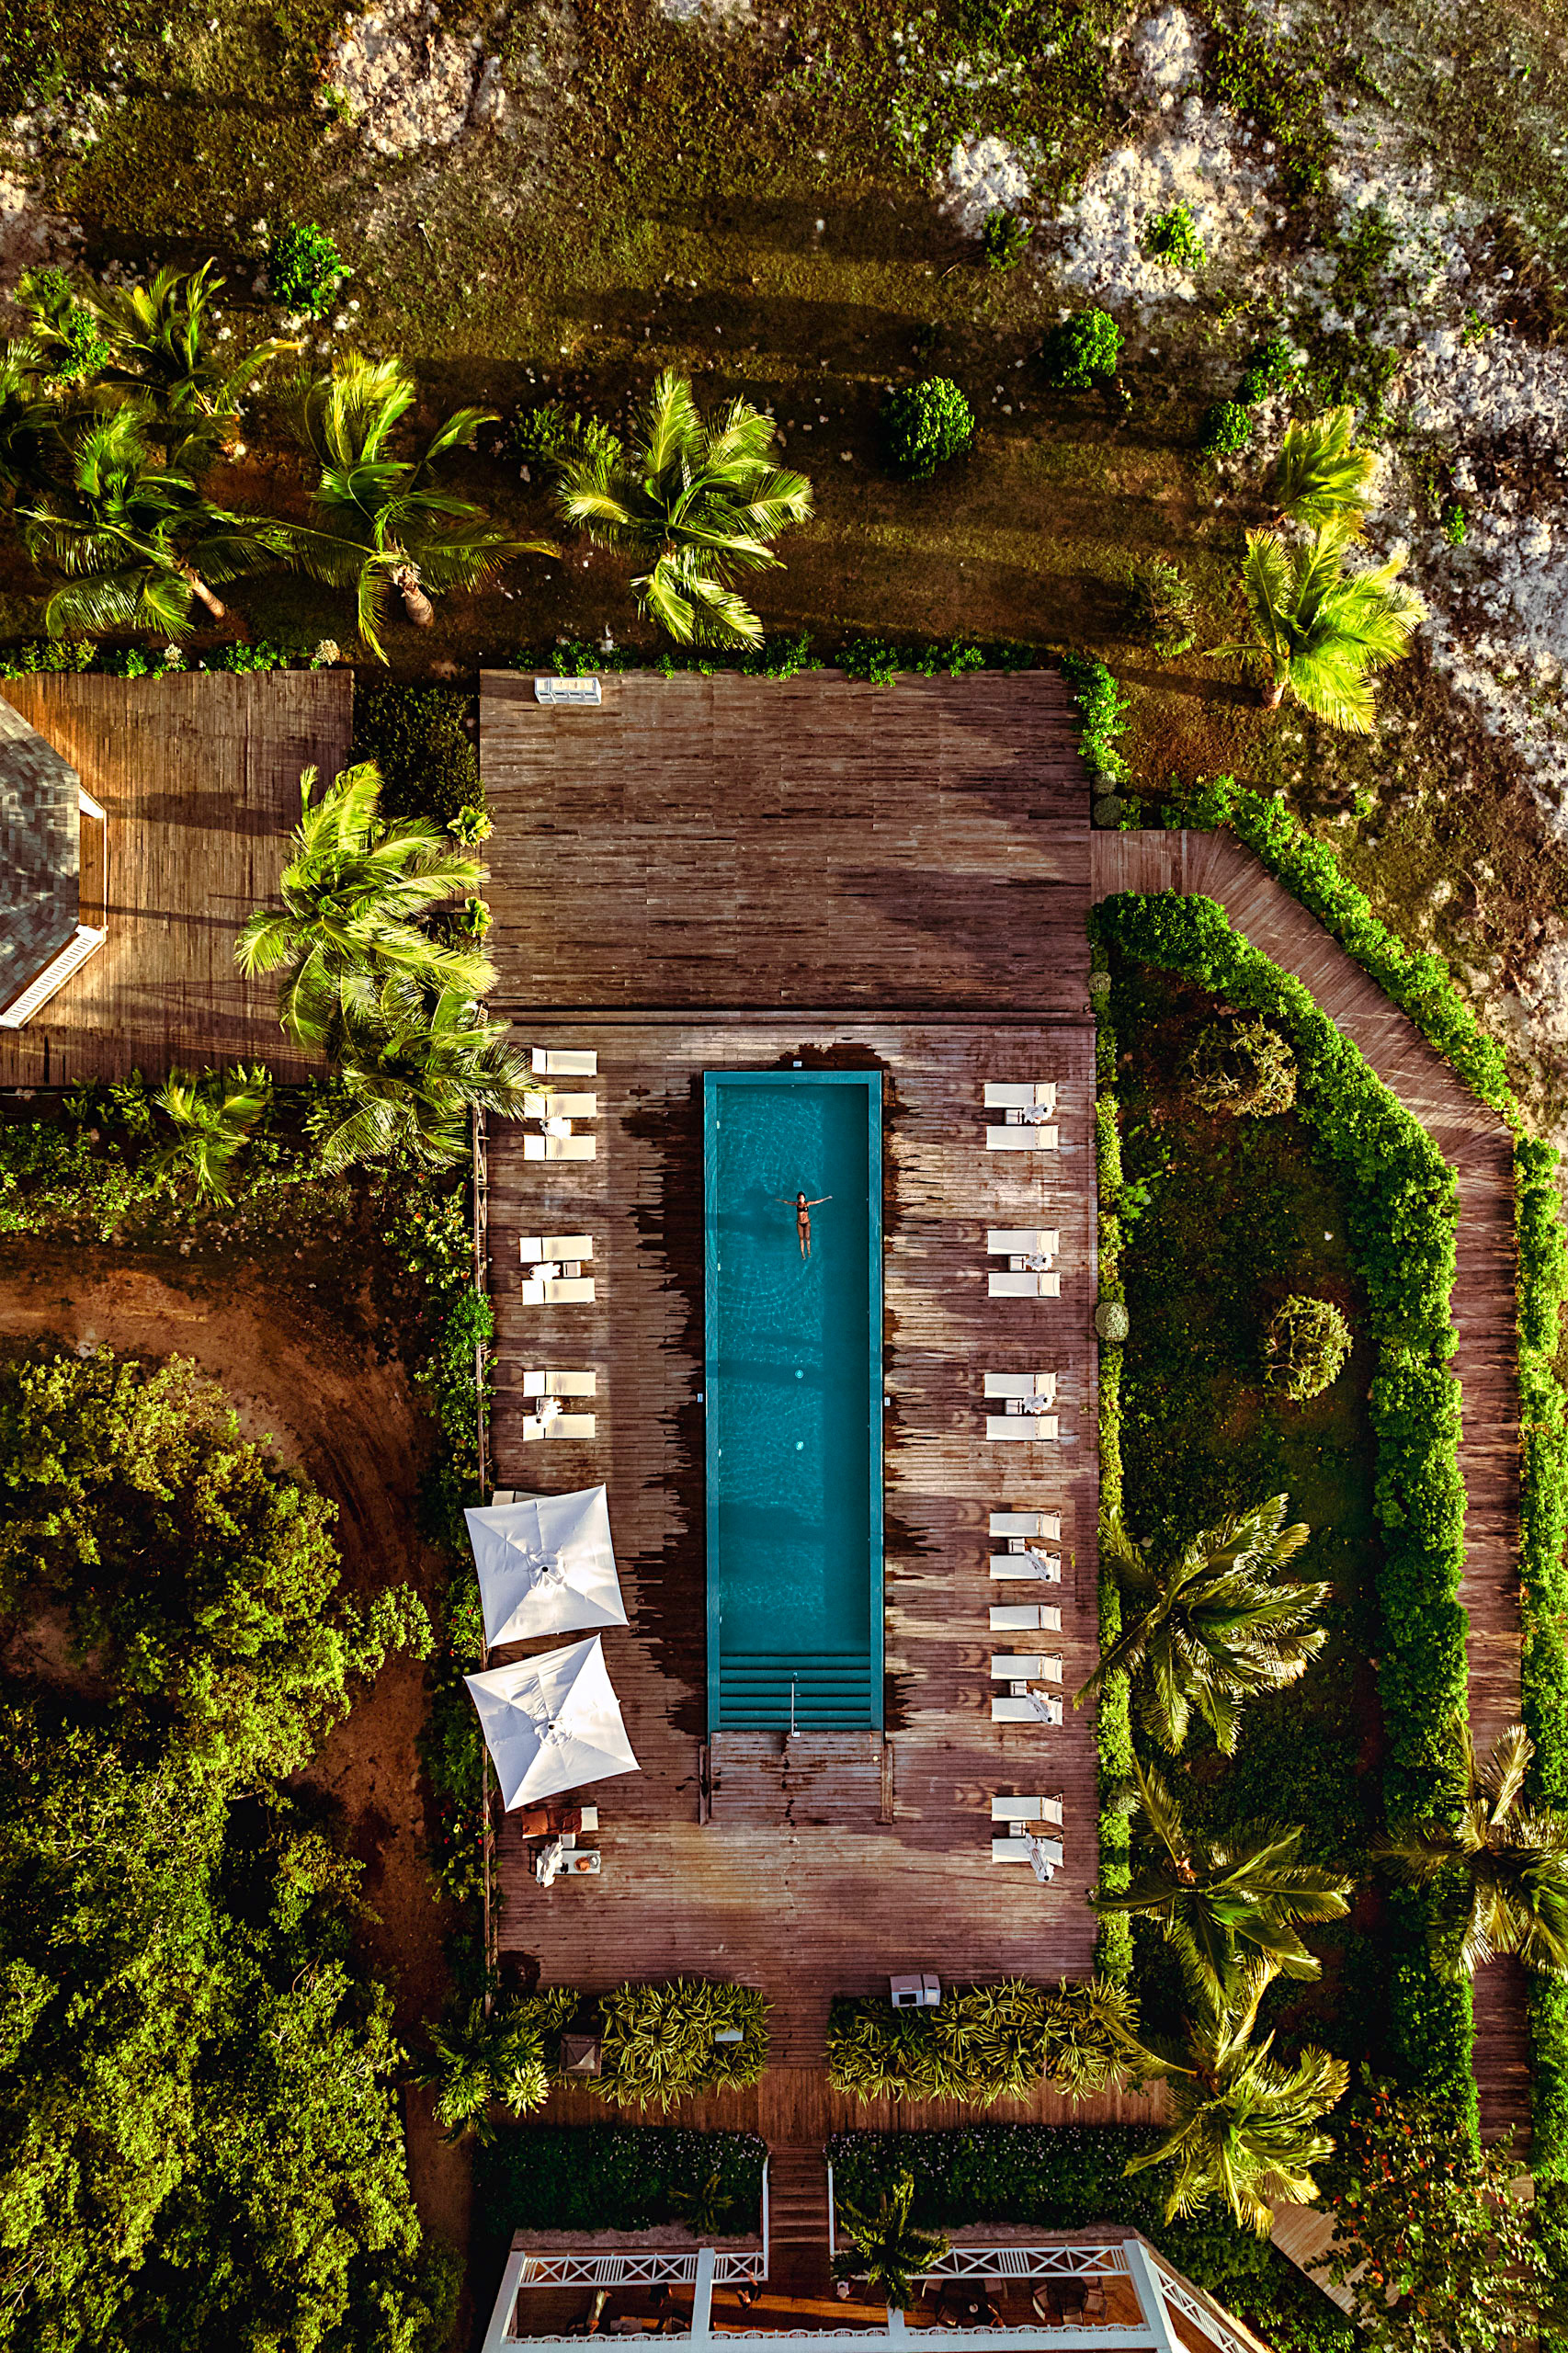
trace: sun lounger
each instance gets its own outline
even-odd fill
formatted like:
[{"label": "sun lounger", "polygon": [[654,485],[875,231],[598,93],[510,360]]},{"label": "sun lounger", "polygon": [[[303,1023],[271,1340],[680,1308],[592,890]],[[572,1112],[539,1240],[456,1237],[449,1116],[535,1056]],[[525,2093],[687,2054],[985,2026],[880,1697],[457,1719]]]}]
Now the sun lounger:
[{"label": "sun lounger", "polygon": [[1051,1870],[1062,1868],[1064,1854],[1062,1841],[1046,1837],[1007,1836],[993,1836],[992,1857],[993,1861],[1028,1863],[1034,1860],[1037,1849],[1043,1863]]},{"label": "sun lounger", "polygon": [[987,1229],[987,1252],[992,1255],[1037,1255],[1053,1258],[1060,1249],[1060,1229]]},{"label": "sun lounger", "polygon": [[1059,1150],[1059,1128],[1055,1125],[1028,1126],[1021,1125],[1016,1127],[989,1125],[985,1129],[986,1147],[993,1150]]},{"label": "sun lounger", "polygon": [[[1059,1727],[1062,1722],[1062,1702],[1051,1695],[1027,1695],[1021,1690],[1006,1696],[993,1697],[991,1703],[991,1719],[994,1723],[1040,1726],[1043,1722]],[[1031,1704],[1031,1697],[1041,1705]],[[1042,1705],[1044,1710],[1043,1718],[1040,1711]]]},{"label": "sun lounger", "polygon": [[562,1414],[548,1421],[533,1416],[524,1417],[522,1435],[525,1441],[550,1438],[592,1439],[596,1434],[597,1424],[595,1415],[590,1414]]},{"label": "sun lounger", "polygon": [[1059,1684],[1062,1681],[1062,1662],[1060,1654],[993,1654],[991,1659],[991,1678],[1013,1685],[1025,1685],[1037,1682]]},{"label": "sun lounger", "polygon": [[1041,1108],[1055,1112],[1057,1089],[1055,1082],[1024,1083],[986,1081],[983,1089],[983,1103],[986,1109],[1013,1109]]},{"label": "sun lounger", "polygon": [[548,1050],[536,1047],[531,1051],[531,1065],[534,1075],[564,1076],[597,1076],[597,1050]]},{"label": "sun lounger", "polygon": [[992,1819],[994,1823],[1045,1823],[1060,1827],[1063,1821],[1063,1798],[1059,1794],[1054,1796],[1028,1795],[992,1796]]},{"label": "sun lounger", "polygon": [[995,1604],[990,1606],[990,1623],[992,1631],[1061,1631],[1061,1610],[1059,1606],[1030,1602],[1026,1604]]},{"label": "sun lounger", "polygon": [[540,705],[563,707],[598,707],[602,701],[602,686],[598,676],[536,676],[534,683],[535,700]]},{"label": "sun lounger", "polygon": [[530,1090],[524,1097],[523,1116],[529,1119],[547,1120],[597,1117],[597,1097],[591,1093],[558,1093]]},{"label": "sun lounger", "polygon": [[562,1234],[519,1238],[519,1255],[522,1262],[535,1264],[544,1261],[581,1261],[593,1256],[593,1237],[589,1234]]},{"label": "sun lounger", "polygon": [[597,1394],[597,1372],[590,1370],[556,1371],[528,1370],[523,1375],[523,1394],[527,1397],[574,1398],[592,1397]]},{"label": "sun lounger", "polygon": [[1021,1551],[990,1555],[989,1572],[992,1581],[1024,1580],[1044,1581],[1060,1584],[1062,1576],[1060,1554]]},{"label": "sun lounger", "polygon": [[989,1400],[1026,1401],[1036,1398],[1043,1398],[1053,1403],[1055,1399],[1057,1376],[1053,1370],[1022,1374],[988,1372],[983,1377],[983,1395]]},{"label": "sun lounger", "polygon": [[1061,1518],[1059,1512],[1018,1511],[993,1511],[989,1516],[988,1531],[993,1538],[1007,1538],[1010,1549],[1016,1542],[1040,1539],[1060,1541],[1062,1534]]},{"label": "sun lounger", "polygon": [[[563,1277],[546,1279],[540,1287],[543,1295],[543,1303],[555,1304],[593,1303],[596,1296],[596,1286],[593,1277]],[[525,1291],[535,1287],[525,1284]]]},{"label": "sun lounger", "polygon": [[1057,1441],[1060,1436],[1059,1418],[1056,1415],[1031,1415],[1021,1414],[987,1416],[985,1434],[988,1440],[997,1442]]},{"label": "sun lounger", "polygon": [[530,1133],[524,1136],[524,1156],[527,1161],[579,1162],[594,1161],[597,1156],[597,1139],[592,1136],[572,1136],[537,1135]]},{"label": "sun lounger", "polygon": [[994,1298],[1055,1299],[1061,1297],[1061,1275],[1055,1270],[1028,1271],[992,1272],[988,1279],[988,1296]]}]

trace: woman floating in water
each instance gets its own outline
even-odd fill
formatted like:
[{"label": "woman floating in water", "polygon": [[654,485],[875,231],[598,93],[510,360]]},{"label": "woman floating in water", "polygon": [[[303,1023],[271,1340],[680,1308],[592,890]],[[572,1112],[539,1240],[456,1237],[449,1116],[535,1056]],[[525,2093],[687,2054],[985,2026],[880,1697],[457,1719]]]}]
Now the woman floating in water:
[{"label": "woman floating in water", "polygon": [[814,1207],[825,1205],[833,1197],[828,1196],[809,1199],[801,1189],[790,1201],[787,1197],[771,1197],[785,1206],[794,1208],[800,1253],[802,1258],[809,1258],[812,1254],[812,1233],[810,1211]]}]

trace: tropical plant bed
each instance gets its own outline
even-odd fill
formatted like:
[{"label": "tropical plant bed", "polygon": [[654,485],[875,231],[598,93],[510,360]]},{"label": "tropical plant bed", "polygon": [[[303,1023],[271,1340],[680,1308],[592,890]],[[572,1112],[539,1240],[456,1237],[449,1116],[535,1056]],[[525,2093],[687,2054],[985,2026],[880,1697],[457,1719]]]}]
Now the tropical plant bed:
[{"label": "tropical plant bed", "polygon": [[828,2143],[835,2196],[871,2207],[903,2173],[914,2176],[915,2222],[940,2227],[1029,2224],[1056,2233],[1117,2223],[1143,2232],[1184,2273],[1287,2353],[1348,2353],[1355,2333],[1329,2300],[1267,2242],[1240,2230],[1221,2212],[1197,2222],[1165,2222],[1161,2173],[1126,2178],[1124,2166],[1162,2137],[1153,2127],[998,2125],[929,2131],[842,2133]]},{"label": "tropical plant bed", "polygon": [[[1123,1512],[1131,1532],[1159,1548],[1277,1493],[1313,1533],[1292,1573],[1333,1583],[1328,1643],[1301,1680],[1246,1707],[1234,1757],[1223,1759],[1199,1722],[1178,1769],[1132,1718],[1136,1751],[1170,1779],[1191,1830],[1219,1835],[1257,1818],[1307,1825],[1301,1859],[1361,1875],[1379,1812],[1379,1712],[1369,1668],[1377,1534],[1369,1394],[1373,1365],[1363,1292],[1350,1264],[1345,1181],[1294,1112],[1233,1118],[1199,1110],[1185,1074],[1215,1014],[1214,998],[1174,975],[1112,955],[1112,1020],[1121,1046],[1121,1267],[1130,1326],[1120,1374]],[[1349,1922],[1317,1927],[1307,1938],[1325,1965],[1317,1984],[1277,1984],[1264,2017],[1346,2057],[1361,2057],[1377,1965],[1377,1904],[1365,1898]],[[1292,1404],[1268,1382],[1265,1340],[1271,1319],[1290,1294],[1305,1290],[1335,1302],[1358,1335],[1349,1363],[1324,1395]],[[1140,1922],[1135,1928],[1135,1979],[1148,2028],[1173,2024],[1178,1986],[1166,1947]]]}]

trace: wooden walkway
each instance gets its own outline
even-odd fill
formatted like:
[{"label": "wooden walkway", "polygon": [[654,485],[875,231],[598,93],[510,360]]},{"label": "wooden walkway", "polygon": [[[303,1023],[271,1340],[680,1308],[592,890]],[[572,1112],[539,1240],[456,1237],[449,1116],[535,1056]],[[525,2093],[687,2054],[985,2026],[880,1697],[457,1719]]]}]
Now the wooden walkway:
[{"label": "wooden walkway", "polygon": [[328,778],[346,762],[352,735],[352,675],[347,672],[281,672],[252,676],[202,674],[136,680],[105,676],[48,676],[6,681],[0,691],[69,762],[108,814],[107,942],[23,1030],[0,1032],[0,1086],[51,1086],[125,1075],[133,1066],[160,1078],[174,1063],[201,1065],[263,1057],[281,1078],[301,1077],[308,1065],[286,1046],[276,1017],[274,983],[245,983],[233,964],[235,936],[253,908],[275,895],[290,830],[299,815],[301,769],[315,763]]},{"label": "wooden walkway", "polygon": [[[1228,833],[1153,832],[1094,835],[1092,851],[1095,900],[1125,891],[1199,892],[1221,902],[1238,932],[1309,987],[1316,1004],[1358,1047],[1386,1086],[1425,1127],[1457,1173],[1460,1202],[1453,1313],[1460,1343],[1452,1366],[1463,1387],[1460,1468],[1467,1494],[1466,1552],[1460,1598],[1467,1610],[1470,1715],[1477,1745],[1483,1750],[1520,1712],[1521,1631],[1517,1566],[1520,1449],[1517,1351],[1517,1276],[1511,1131],[1499,1115],[1477,1100],[1404,1016],[1315,920]],[[1483,2128],[1490,2138],[1511,2125],[1528,2134],[1529,2102],[1524,1984],[1517,1963],[1504,1961],[1480,1973],[1475,1984],[1476,2069]]]}]

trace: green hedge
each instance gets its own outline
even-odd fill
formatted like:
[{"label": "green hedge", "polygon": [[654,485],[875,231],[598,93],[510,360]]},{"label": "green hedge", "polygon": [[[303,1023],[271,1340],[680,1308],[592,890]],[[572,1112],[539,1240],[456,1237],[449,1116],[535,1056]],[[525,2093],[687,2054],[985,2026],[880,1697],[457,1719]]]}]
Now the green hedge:
[{"label": "green hedge", "polygon": [[[1168,894],[1110,898],[1097,910],[1102,937],[1132,960],[1176,971],[1234,1006],[1272,1018],[1290,1036],[1301,1074],[1297,1108],[1357,1185],[1348,1233],[1381,1355],[1370,1403],[1379,1459],[1374,1504],[1385,1540],[1378,1587],[1381,1616],[1379,1684],[1385,1729],[1384,1798],[1391,1820],[1434,1813],[1447,1802],[1453,1782],[1447,1720],[1467,1704],[1466,1615],[1456,1600],[1463,1561],[1464,1494],[1458,1472],[1459,1389],[1445,1363],[1455,1344],[1450,1311],[1458,1184],[1437,1147],[1313,1002],[1309,992],[1237,935],[1215,902]],[[1471,1987],[1432,1977],[1426,1948],[1426,1900],[1414,1896],[1392,1906],[1391,2044],[1404,2080],[1475,2115]]]},{"label": "green hedge", "polygon": [[[1121,1224],[1116,1211],[1122,1187],[1119,1107],[1114,1086],[1118,1045],[1109,1010],[1108,971],[1096,915],[1090,912],[1091,1000],[1096,1015],[1096,1128],[1098,1209],[1098,1300],[1126,1303],[1120,1269]],[[1099,1892],[1121,1894],[1131,1883],[1131,1819],[1124,1802],[1132,1776],[1130,1677],[1123,1672],[1109,1677],[1096,1703],[1098,1822]],[[1099,1344],[1099,1443],[1101,1509],[1119,1508],[1122,1498],[1120,1381],[1124,1349],[1112,1340]],[[1131,1920],[1125,1913],[1103,1915],[1096,1933],[1095,1966],[1098,1974],[1119,1985],[1129,1982],[1134,1954]],[[1114,1574],[1102,1565],[1098,1581],[1098,1632],[1102,1654],[1119,1639],[1122,1628],[1119,1587]]]},{"label": "green hedge", "polygon": [[508,2122],[478,2154],[477,2192],[481,2227],[506,2239],[518,2228],[642,2230],[681,2219],[680,2200],[702,2190],[714,2174],[735,2204],[734,2235],[758,2229],[766,2143],[755,2134],[674,2127],[608,2124],[568,2129]]},{"label": "green hedge", "polygon": [[947,2230],[972,2223],[1025,2223],[1072,2231],[1112,2222],[1136,2228],[1158,2245],[1176,2268],[1273,2341],[1283,2353],[1351,2353],[1356,2331],[1327,2298],[1267,2241],[1237,2229],[1227,2215],[1166,2225],[1162,2217],[1163,2197],[1157,2176],[1125,2177],[1125,2164],[1161,2137],[1155,2127],[1016,2125],[896,2133],[848,2132],[829,2143],[835,2198],[875,2204],[880,2189],[903,2171],[915,2177],[916,2218]]}]

